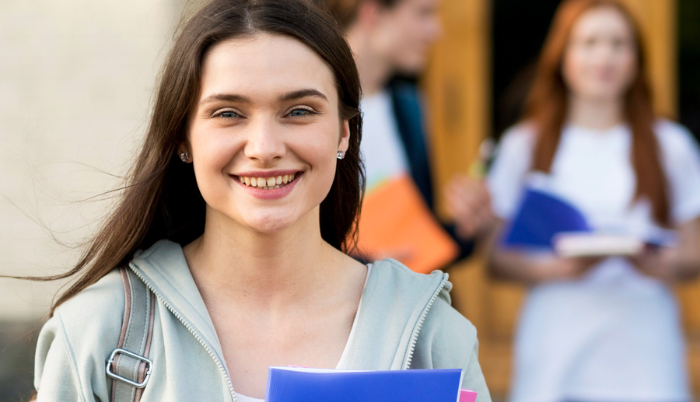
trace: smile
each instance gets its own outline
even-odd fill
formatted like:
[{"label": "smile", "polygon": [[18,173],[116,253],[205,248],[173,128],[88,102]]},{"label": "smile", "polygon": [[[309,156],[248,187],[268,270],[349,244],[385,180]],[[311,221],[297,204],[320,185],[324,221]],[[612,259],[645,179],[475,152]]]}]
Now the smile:
[{"label": "smile", "polygon": [[292,173],[294,174],[280,175],[269,177],[238,176],[234,176],[240,183],[246,186],[264,190],[272,190],[284,187],[293,182],[300,174],[298,173]]}]

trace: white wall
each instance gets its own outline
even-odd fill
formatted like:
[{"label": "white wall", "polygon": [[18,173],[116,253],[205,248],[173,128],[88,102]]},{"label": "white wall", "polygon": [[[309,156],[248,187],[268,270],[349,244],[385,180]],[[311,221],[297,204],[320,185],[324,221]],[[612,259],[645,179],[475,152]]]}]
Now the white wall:
[{"label": "white wall", "polygon": [[[121,175],[126,171],[145,131],[155,77],[169,48],[169,41],[185,0],[1,0],[0,5],[0,274],[29,275],[48,275],[69,269],[76,260],[79,251],[59,245],[46,229],[63,241],[74,244],[89,235],[109,205],[109,201],[78,202],[116,187],[121,182],[110,175]],[[60,284],[56,283],[44,284],[0,278],[0,319],[36,319],[45,314]]]}]

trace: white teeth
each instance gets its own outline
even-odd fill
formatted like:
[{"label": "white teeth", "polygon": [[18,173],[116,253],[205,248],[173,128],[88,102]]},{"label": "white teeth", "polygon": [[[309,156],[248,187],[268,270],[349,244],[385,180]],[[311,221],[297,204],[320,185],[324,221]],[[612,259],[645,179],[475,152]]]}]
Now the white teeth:
[{"label": "white teeth", "polygon": [[284,175],[283,177],[282,175],[282,182],[286,184],[286,182],[287,184],[289,180],[289,176],[288,175]]},{"label": "white teeth", "polygon": [[276,183],[274,182],[276,181],[274,177],[271,177],[267,179],[267,185],[268,187],[272,187],[275,186]]},{"label": "white teeth", "polygon": [[243,180],[246,185],[249,186],[251,185],[251,181],[249,177],[244,177]]},{"label": "white teeth", "polygon": [[276,185],[280,185],[282,182],[282,178],[281,176],[277,176],[275,179],[275,183]]},{"label": "white teeth", "polygon": [[257,178],[253,177],[251,178],[250,179],[251,183],[250,184],[251,186],[256,187],[257,187]]},{"label": "white teeth", "polygon": [[259,188],[263,188],[267,186],[267,183],[265,178],[258,178],[257,183],[257,187]]}]

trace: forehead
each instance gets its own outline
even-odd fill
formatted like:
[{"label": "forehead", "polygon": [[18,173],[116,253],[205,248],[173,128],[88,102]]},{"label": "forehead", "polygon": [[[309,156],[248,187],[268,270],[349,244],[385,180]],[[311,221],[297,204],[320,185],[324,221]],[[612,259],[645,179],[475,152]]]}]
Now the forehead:
[{"label": "forehead", "polygon": [[605,35],[628,36],[632,36],[632,28],[626,16],[621,11],[614,7],[610,6],[603,6],[591,9],[582,14],[576,21],[572,30],[572,36],[577,37],[596,35]]},{"label": "forehead", "polygon": [[337,94],[333,72],[323,59],[310,48],[294,38],[280,35],[256,34],[250,37],[237,38],[224,41],[214,46],[206,55],[202,64],[201,99],[215,93],[234,93],[257,99],[276,98],[280,95],[304,88],[315,89],[321,92],[331,101],[337,100]]},{"label": "forehead", "polygon": [[394,10],[405,11],[411,10],[412,11],[418,10],[422,11],[426,10],[431,11],[436,10],[440,3],[440,0],[398,0],[396,4],[393,7]]}]

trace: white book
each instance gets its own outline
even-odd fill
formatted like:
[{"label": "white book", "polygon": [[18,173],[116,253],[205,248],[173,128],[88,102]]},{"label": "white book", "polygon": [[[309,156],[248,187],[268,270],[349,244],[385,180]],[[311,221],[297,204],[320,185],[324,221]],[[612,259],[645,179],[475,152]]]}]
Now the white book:
[{"label": "white book", "polygon": [[556,235],[554,239],[554,247],[556,254],[562,257],[593,257],[616,256],[630,256],[638,254],[644,250],[647,244],[645,241],[638,237],[630,235],[612,234],[589,232],[564,232]]}]

